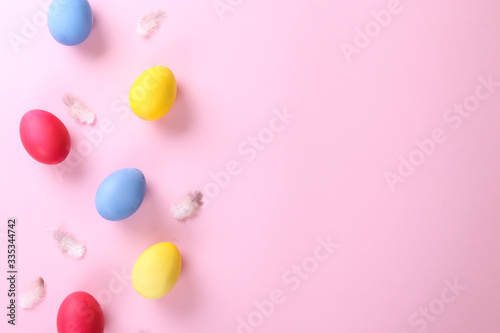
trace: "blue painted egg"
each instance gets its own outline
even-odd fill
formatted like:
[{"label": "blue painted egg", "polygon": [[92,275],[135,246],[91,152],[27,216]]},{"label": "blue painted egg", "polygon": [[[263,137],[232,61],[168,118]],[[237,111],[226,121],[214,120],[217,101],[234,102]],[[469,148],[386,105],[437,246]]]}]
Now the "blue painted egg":
[{"label": "blue painted egg", "polygon": [[95,203],[98,213],[105,219],[113,221],[117,221],[125,219],[129,217],[138,210],[142,203],[146,192],[146,181],[144,175],[140,170],[133,168],[125,168],[114,172],[102,181],[97,191],[95,199]]},{"label": "blue painted egg", "polygon": [[71,46],[79,44],[86,40],[91,31],[93,23],[93,17],[92,10],[88,1],[86,0],[53,0],[49,8],[47,15],[47,21],[49,30],[54,39],[58,42],[64,45]]}]

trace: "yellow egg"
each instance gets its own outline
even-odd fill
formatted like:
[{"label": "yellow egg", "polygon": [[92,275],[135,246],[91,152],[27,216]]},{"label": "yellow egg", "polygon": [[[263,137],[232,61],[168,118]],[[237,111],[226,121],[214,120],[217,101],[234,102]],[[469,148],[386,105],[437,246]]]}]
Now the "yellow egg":
[{"label": "yellow egg", "polygon": [[176,98],[177,88],[176,81],[174,75],[170,69],[164,66],[157,66],[149,69],[142,73],[134,82],[130,90],[129,97],[129,102],[132,110],[139,118],[150,121],[159,119],[165,115],[172,107]]},{"label": "yellow egg", "polygon": [[180,254],[177,248],[174,244],[167,242],[161,242],[152,246],[142,253],[135,263],[132,273],[132,282],[135,289],[141,296],[153,299],[162,297],[172,289],[178,280],[181,268],[181,259]]}]

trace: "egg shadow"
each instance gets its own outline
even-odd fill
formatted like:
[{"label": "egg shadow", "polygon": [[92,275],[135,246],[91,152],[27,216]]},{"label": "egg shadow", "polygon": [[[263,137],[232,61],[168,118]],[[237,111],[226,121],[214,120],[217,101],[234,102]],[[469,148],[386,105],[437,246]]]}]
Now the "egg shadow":
[{"label": "egg shadow", "polygon": [[181,252],[182,262],[181,271],[177,282],[173,289],[167,294],[158,300],[159,306],[163,307],[165,312],[175,314],[176,317],[180,317],[189,313],[196,307],[197,301],[196,295],[198,294],[196,282],[194,278],[194,273],[190,271],[190,265],[189,258],[184,257]]},{"label": "egg shadow", "polygon": [[176,99],[171,109],[165,116],[158,120],[154,122],[156,127],[161,131],[176,134],[180,134],[188,129],[192,124],[193,120],[192,115],[192,111],[188,101],[188,93],[183,85],[177,82],[177,92]]},{"label": "egg shadow", "polygon": [[98,57],[105,53],[106,49],[106,43],[99,19],[99,17],[94,11],[93,16],[93,24],[92,29],[90,34],[86,40],[80,44],[75,46],[78,51],[90,57]]},{"label": "egg shadow", "polygon": [[122,290],[117,292],[110,290],[109,284],[115,277],[112,271],[117,271],[120,269],[111,262],[104,263],[100,262],[90,268],[84,276],[83,273],[81,278],[73,283],[73,289],[86,292],[92,295],[98,302],[103,312],[105,324],[107,326],[112,326],[117,320],[112,320],[113,316],[110,316],[110,312],[112,311],[114,302],[120,302],[120,296],[125,290],[129,288],[129,285],[124,285]]},{"label": "egg shadow", "polygon": [[48,166],[48,168],[56,177],[60,182],[71,181],[79,181],[84,174],[87,163],[87,157],[80,155],[77,151],[77,140],[70,134],[71,146],[70,151],[68,155],[65,160],[58,164]]},{"label": "egg shadow", "polygon": [[123,224],[123,229],[128,233],[132,234],[134,238],[139,239],[146,244],[156,243],[159,238],[164,239],[164,235],[169,235],[169,239],[175,237],[175,230],[169,227],[168,219],[160,209],[165,206],[165,203],[158,202],[158,197],[155,193],[153,185],[147,184],[145,198],[139,209],[130,217],[123,221],[119,221]]}]

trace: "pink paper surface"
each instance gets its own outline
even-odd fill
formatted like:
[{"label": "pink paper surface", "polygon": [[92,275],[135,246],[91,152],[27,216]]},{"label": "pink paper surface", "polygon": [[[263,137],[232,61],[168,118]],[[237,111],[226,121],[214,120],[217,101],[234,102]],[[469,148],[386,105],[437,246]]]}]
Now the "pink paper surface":
[{"label": "pink paper surface", "polygon": [[[53,41],[43,20],[46,0],[3,1],[1,5],[0,42],[1,135],[0,258],[1,332],[55,332],[58,307],[67,294],[81,290],[95,295],[104,310],[107,333],[219,332],[466,333],[500,333],[500,157],[500,42],[500,4],[494,0],[445,1],[375,0],[342,1],[229,0],[139,1],[93,0],[94,26],[88,41],[70,48]],[[22,114],[36,107],[54,113],[65,123],[72,137],[72,156],[59,166],[45,166],[33,160],[21,146],[18,129]],[[180,251],[184,263],[177,286],[164,297],[156,300],[143,299],[132,287],[130,273],[137,257],[148,247],[163,240],[175,243]],[[120,222],[108,222],[98,215],[93,202],[98,185],[109,173],[125,167],[140,168],[147,180],[147,193],[142,206],[131,218]],[[128,109],[128,92],[137,75],[156,65],[168,66],[176,75],[179,93],[173,108],[163,119],[151,123],[139,119]],[[47,297],[32,310],[16,309],[16,326],[7,324],[7,218],[17,217],[17,295],[40,275],[47,282]],[[184,223],[172,219],[170,205],[191,189],[203,190],[209,201],[197,217]],[[87,253],[81,261],[70,260],[59,252],[49,231],[61,226],[86,244]],[[81,125],[70,117],[60,97],[70,91],[87,103],[98,116],[95,126]],[[168,14],[160,29],[146,40],[134,32],[141,16],[161,8]]]}]

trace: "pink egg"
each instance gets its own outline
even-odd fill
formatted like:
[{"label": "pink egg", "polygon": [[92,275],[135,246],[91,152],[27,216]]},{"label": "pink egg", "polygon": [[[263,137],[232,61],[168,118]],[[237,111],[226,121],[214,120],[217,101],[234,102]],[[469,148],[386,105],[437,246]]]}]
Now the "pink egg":
[{"label": "pink egg", "polygon": [[79,291],[71,294],[66,297],[60,306],[57,316],[57,333],[103,333],[104,329],[104,318],[102,310],[96,299],[91,295],[83,291]]},{"label": "pink egg", "polygon": [[57,164],[65,160],[70,151],[71,145],[71,141],[69,133],[65,126],[55,115],[43,110],[36,109],[26,112],[21,120],[19,131],[23,146],[30,156],[39,162],[46,164]]}]

